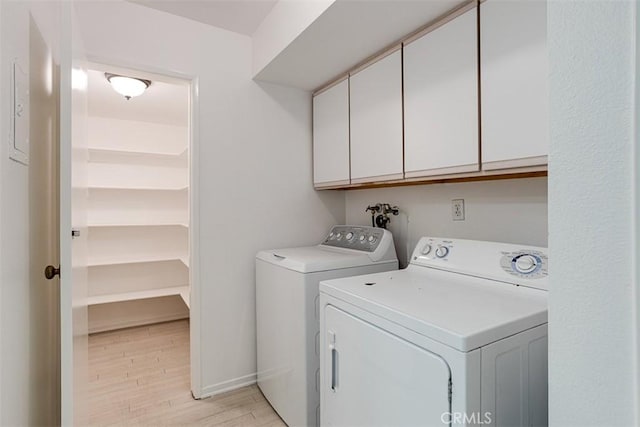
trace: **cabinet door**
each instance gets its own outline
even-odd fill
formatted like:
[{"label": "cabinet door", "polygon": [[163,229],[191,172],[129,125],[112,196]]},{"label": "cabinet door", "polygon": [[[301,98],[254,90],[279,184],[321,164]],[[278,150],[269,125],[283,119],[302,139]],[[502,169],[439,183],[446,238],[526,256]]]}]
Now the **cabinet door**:
[{"label": "cabinet door", "polygon": [[350,77],[351,148],[351,183],[366,182],[383,179],[387,180],[403,178],[402,86],[401,63],[401,51],[399,50]]},{"label": "cabinet door", "polygon": [[479,166],[478,87],[477,8],[475,8],[405,46],[404,54],[405,156],[405,177],[411,177],[477,171]]},{"label": "cabinet door", "polygon": [[505,1],[488,0],[480,5],[481,74],[482,164],[483,169],[496,169],[522,166],[543,165],[547,163],[549,133],[548,80],[548,66],[546,32],[546,2],[542,0]]},{"label": "cabinet door", "polygon": [[319,186],[350,184],[349,157],[349,83],[346,78],[344,81],[317,95],[313,99],[313,150],[314,172],[314,185]]}]

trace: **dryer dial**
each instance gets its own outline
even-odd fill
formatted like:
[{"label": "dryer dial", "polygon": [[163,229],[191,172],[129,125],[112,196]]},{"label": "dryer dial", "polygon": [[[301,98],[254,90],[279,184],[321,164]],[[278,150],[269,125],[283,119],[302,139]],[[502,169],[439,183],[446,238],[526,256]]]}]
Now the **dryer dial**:
[{"label": "dryer dial", "polygon": [[449,252],[449,251],[448,247],[444,246],[440,246],[437,248],[435,253],[438,258],[443,258],[447,256]]},{"label": "dryer dial", "polygon": [[512,264],[513,268],[519,273],[525,274],[533,272],[537,267],[539,263],[537,259],[533,255],[527,254],[523,254],[518,256],[513,259]]}]

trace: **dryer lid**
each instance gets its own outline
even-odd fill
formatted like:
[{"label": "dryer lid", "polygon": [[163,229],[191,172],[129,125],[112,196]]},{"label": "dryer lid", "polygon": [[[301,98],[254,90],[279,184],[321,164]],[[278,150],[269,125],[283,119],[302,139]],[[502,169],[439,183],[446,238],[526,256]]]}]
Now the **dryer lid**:
[{"label": "dryer lid", "polygon": [[407,269],[325,281],[320,283],[320,292],[337,298],[463,352],[472,350],[533,327],[547,323],[547,292],[539,290],[451,272],[411,265]]},{"label": "dryer lid", "polygon": [[[262,251],[257,254],[256,259],[264,261],[291,270],[302,273],[309,273],[378,264],[380,262],[374,262],[367,253],[360,251],[323,246],[319,246],[278,249]],[[398,262],[395,260],[382,262]]]}]

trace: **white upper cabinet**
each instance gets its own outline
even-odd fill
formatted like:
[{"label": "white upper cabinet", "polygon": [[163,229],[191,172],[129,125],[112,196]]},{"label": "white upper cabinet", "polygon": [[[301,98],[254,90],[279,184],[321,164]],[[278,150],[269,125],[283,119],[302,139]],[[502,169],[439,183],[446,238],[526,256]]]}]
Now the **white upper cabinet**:
[{"label": "white upper cabinet", "polygon": [[480,5],[481,104],[482,126],[482,168],[487,170],[525,166],[543,165],[547,163],[549,133],[548,78],[548,65],[546,31],[546,2],[542,0],[522,0],[518,1],[488,0]]},{"label": "white upper cabinet", "polygon": [[405,174],[406,178],[453,173],[470,172],[479,170],[478,84],[477,9],[473,8],[449,22],[404,46]]},{"label": "white upper cabinet", "polygon": [[350,78],[351,151],[351,177],[352,183],[370,182],[376,180],[403,179],[403,129],[401,51],[397,50],[377,62],[354,74]]},{"label": "white upper cabinet", "polygon": [[314,172],[314,184],[319,187],[331,185],[342,185],[350,183],[349,158],[349,80],[345,80],[313,97],[313,150]]}]

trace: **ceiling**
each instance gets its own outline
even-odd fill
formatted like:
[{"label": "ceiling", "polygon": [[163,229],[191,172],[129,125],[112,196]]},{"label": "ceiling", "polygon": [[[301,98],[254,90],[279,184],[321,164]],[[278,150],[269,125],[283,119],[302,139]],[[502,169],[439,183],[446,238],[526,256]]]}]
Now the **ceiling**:
[{"label": "ceiling", "polygon": [[345,73],[362,61],[377,53],[420,28],[439,19],[463,4],[468,0],[345,0],[336,1],[262,69],[254,75],[255,79],[292,86],[307,90],[314,90]]},{"label": "ceiling", "polygon": [[251,36],[278,0],[128,0],[128,1],[169,13],[235,32]]},{"label": "ceiling", "polygon": [[[169,79],[158,80],[157,76],[110,68],[100,68],[88,69],[88,110],[89,116],[95,116],[184,126],[188,126],[189,94],[189,86],[187,82],[174,82]],[[105,71],[117,74],[143,78],[152,80],[150,87],[140,96],[127,100],[121,95],[114,91],[104,76]]]}]

